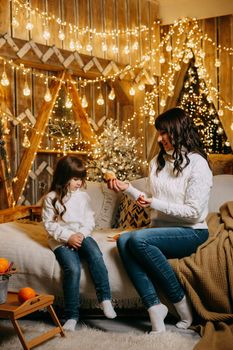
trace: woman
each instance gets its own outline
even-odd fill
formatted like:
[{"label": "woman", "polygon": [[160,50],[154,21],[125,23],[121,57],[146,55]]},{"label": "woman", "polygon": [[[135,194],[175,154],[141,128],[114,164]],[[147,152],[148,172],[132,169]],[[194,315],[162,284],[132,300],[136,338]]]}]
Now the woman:
[{"label": "woman", "polygon": [[155,126],[158,132],[158,141],[160,148],[160,153],[150,162],[150,173],[149,177],[151,194],[150,198],[135,188],[129,183],[115,179],[108,181],[108,187],[116,191],[123,191],[133,197],[141,207],[152,207],[152,222],[151,227],[125,233],[121,235],[117,242],[119,252],[125,267],[144,304],[148,311],[152,326],[152,332],[165,332],[164,320],[168,311],[167,307],[161,303],[157,293],[157,285],[161,288],[168,298],[174,305],[180,318],[176,327],[186,329],[192,324],[192,311],[183,289],[167,259],[172,258],[182,258],[195,252],[198,246],[208,239],[208,229],[205,220],[208,210],[208,203],[210,191],[212,184],[212,174],[203,147],[191,118],[181,108],[173,108],[158,116],[155,122]]}]

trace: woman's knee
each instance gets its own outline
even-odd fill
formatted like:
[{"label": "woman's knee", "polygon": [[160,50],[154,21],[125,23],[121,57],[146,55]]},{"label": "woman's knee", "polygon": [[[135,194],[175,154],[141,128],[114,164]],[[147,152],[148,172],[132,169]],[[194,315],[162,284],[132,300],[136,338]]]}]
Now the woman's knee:
[{"label": "woman's knee", "polygon": [[131,251],[141,251],[139,250],[144,249],[147,244],[147,242],[144,233],[141,231],[135,231],[133,235],[130,237],[129,242],[129,247]]},{"label": "woman's knee", "polygon": [[117,240],[117,247],[119,251],[123,251],[126,247],[128,241],[130,237],[130,234],[128,233],[124,233],[122,234],[121,234]]}]

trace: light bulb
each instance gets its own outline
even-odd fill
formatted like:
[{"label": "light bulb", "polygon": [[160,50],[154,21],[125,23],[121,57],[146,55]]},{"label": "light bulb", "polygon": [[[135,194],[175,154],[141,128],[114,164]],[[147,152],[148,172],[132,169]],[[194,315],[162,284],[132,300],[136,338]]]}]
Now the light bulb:
[{"label": "light bulb", "polygon": [[125,54],[129,54],[130,50],[129,51],[129,47],[127,44],[124,48],[124,52]]},{"label": "light bulb", "polygon": [[155,113],[154,109],[150,109],[149,114],[150,116],[154,116],[155,114]]},{"label": "light bulb", "polygon": [[133,50],[138,50],[139,46],[139,43],[137,42],[136,41],[133,45]]},{"label": "light bulb", "polygon": [[219,126],[217,130],[217,134],[222,135],[223,133],[223,128],[222,128]]},{"label": "light bulb", "polygon": [[141,82],[138,86],[138,88],[141,92],[142,91],[145,89],[145,84]]},{"label": "light bulb", "polygon": [[81,50],[82,49],[82,45],[80,41],[78,39],[76,42],[76,48],[77,50]]},{"label": "light bulb", "polygon": [[132,86],[131,85],[129,92],[130,95],[133,96],[135,95],[135,88]]},{"label": "light bulb", "polygon": [[88,104],[86,97],[86,95],[83,95],[81,102],[81,104],[83,108],[87,108]]},{"label": "light bulb", "polygon": [[86,51],[91,52],[93,49],[92,45],[89,43],[86,45]]},{"label": "light bulb", "polygon": [[223,116],[224,114],[224,112],[221,108],[220,110],[219,108],[218,113],[219,116]]},{"label": "light bulb", "polygon": [[165,99],[161,99],[160,104],[160,106],[164,107],[166,104],[166,103]]},{"label": "light bulb", "polygon": [[73,41],[71,38],[70,43],[69,45],[71,50],[75,50],[75,46],[74,39]]},{"label": "light bulb", "polygon": [[17,27],[19,26],[19,23],[17,19],[15,18],[17,17],[13,17],[12,20],[12,26],[16,28]]},{"label": "light bulb", "polygon": [[106,43],[102,42],[101,46],[102,48],[103,53],[104,52],[107,51],[107,47]]},{"label": "light bulb", "polygon": [[227,139],[227,141],[225,141],[225,145],[228,147],[230,147],[230,143]]},{"label": "light bulb", "polygon": [[115,98],[115,93],[114,88],[112,88],[108,96],[108,97],[110,100],[114,100]]},{"label": "light bulb", "polygon": [[26,27],[27,30],[32,30],[33,28],[33,24],[31,22],[27,22]]},{"label": "light bulb", "polygon": [[31,92],[31,91],[28,85],[27,81],[26,81],[24,86],[23,93],[24,96],[29,96]]},{"label": "light bulb", "polygon": [[72,107],[72,102],[69,96],[67,96],[65,103],[65,107],[69,109]]},{"label": "light bulb", "polygon": [[164,56],[160,56],[159,61],[161,64],[165,63],[165,59]]},{"label": "light bulb", "polygon": [[215,67],[220,67],[221,65],[221,61],[218,59],[216,59],[215,62]]},{"label": "light bulb", "polygon": [[112,48],[112,50],[114,53],[118,53],[118,48],[115,44]]},{"label": "light bulb", "polygon": [[42,35],[45,40],[49,40],[51,35],[50,34],[49,30],[46,28],[43,32],[43,34]]},{"label": "light bulb", "polygon": [[173,51],[172,50],[172,47],[169,43],[166,47],[166,51],[169,52]]},{"label": "light bulb", "polygon": [[65,39],[65,35],[63,31],[64,30],[59,30],[58,38],[62,41]]},{"label": "light bulb", "polygon": [[47,102],[51,101],[52,98],[51,93],[48,87],[47,86],[46,92],[44,96],[44,100]]},{"label": "light bulb", "polygon": [[100,90],[100,92],[97,100],[97,104],[100,105],[104,105],[104,99],[102,94]]},{"label": "light bulb", "polygon": [[25,148],[29,148],[31,144],[30,143],[29,139],[26,133],[25,132],[24,138],[22,144],[23,147]]},{"label": "light bulb", "polygon": [[9,86],[9,80],[5,71],[3,71],[1,81],[1,85],[7,87],[5,86]]}]

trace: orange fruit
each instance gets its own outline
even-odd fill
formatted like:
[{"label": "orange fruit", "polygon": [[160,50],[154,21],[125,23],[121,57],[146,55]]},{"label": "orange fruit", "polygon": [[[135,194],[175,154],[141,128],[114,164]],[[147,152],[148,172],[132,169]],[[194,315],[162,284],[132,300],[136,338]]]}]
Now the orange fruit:
[{"label": "orange fruit", "polygon": [[0,273],[3,273],[7,271],[9,267],[10,263],[9,262],[6,258],[0,258]]},{"label": "orange fruit", "polygon": [[36,293],[34,289],[29,287],[23,287],[25,288],[21,288],[18,292],[18,299],[21,303],[25,302],[25,301],[35,297],[36,295]]}]

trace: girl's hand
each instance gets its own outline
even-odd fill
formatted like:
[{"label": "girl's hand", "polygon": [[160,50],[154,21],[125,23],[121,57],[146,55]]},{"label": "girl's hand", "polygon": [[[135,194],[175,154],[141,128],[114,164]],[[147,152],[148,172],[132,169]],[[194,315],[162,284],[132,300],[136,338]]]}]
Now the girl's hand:
[{"label": "girl's hand", "polygon": [[152,198],[147,198],[143,195],[140,195],[137,200],[138,201],[136,201],[139,206],[145,208],[145,207],[149,207],[152,202]]},{"label": "girl's hand", "polygon": [[72,234],[69,238],[67,242],[68,245],[73,248],[77,249],[81,247],[83,239],[84,239],[84,235],[81,233],[74,233],[76,234]]},{"label": "girl's hand", "polygon": [[129,185],[130,184],[119,180],[115,178],[116,179],[112,179],[108,180],[107,184],[108,188],[114,190],[115,192],[119,192],[123,191],[127,189]]}]

